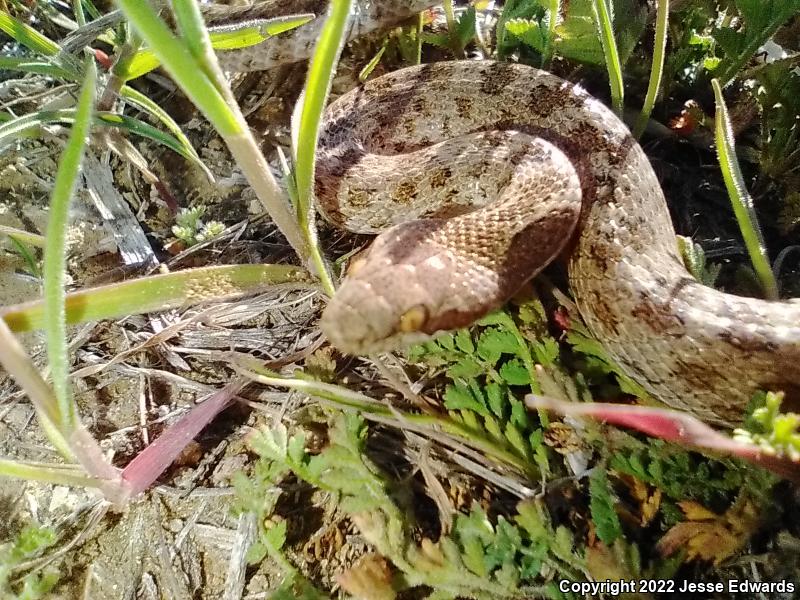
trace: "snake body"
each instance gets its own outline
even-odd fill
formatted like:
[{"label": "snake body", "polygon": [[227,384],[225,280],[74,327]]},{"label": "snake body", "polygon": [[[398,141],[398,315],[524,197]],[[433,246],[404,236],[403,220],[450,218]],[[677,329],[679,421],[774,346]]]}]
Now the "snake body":
[{"label": "snake body", "polygon": [[570,284],[577,306],[588,327],[622,369],[659,400],[719,425],[737,423],[755,390],[784,390],[790,403],[800,400],[800,300],[773,302],[729,295],[701,285],[688,273],[681,260],[665,200],[652,166],[623,123],[606,107],[577,86],[528,66],[488,61],[439,62],[405,69],[378,78],[336,100],[328,109],[320,139],[316,187],[321,213],[336,225],[362,233],[382,231],[365,257],[359,260],[323,313],[321,327],[333,344],[345,352],[362,354],[386,350],[470,323],[503,303],[523,284],[559,254],[567,255]]}]

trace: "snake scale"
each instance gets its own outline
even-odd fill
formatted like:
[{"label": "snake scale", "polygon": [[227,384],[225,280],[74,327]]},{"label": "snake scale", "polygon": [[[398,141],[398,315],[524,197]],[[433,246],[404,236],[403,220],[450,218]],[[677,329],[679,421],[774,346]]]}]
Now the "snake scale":
[{"label": "snake scale", "polygon": [[[645,155],[622,122],[610,110],[578,86],[531,67],[490,61],[440,62],[403,69],[375,79],[340,98],[328,108],[321,133],[316,176],[316,194],[321,213],[334,224],[359,233],[380,233],[365,256],[357,261],[324,312],[320,326],[333,344],[349,354],[393,349],[443,330],[466,326],[507,300],[517,289],[559,255],[567,258],[570,286],[581,315],[596,338],[625,371],[657,399],[715,424],[737,424],[755,390],[785,390],[789,409],[800,406],[800,299],[776,302],[733,296],[699,284],[687,271],[678,253],[675,234],[658,180]],[[322,20],[317,19],[304,29],[275,38],[246,53],[229,54],[225,62],[229,69],[247,71],[308,57]],[[428,0],[399,0],[389,3],[363,1],[350,37],[400,19],[435,3]],[[323,12],[325,0],[267,1],[266,13]]]}]

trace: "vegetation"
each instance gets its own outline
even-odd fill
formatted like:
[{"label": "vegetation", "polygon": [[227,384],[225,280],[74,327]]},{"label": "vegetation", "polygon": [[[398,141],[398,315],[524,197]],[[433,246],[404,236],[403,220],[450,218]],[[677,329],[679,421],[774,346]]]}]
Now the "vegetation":
[{"label": "vegetation", "polygon": [[[599,412],[607,401],[652,403],[640,386],[619,371],[581,322],[565,291],[543,276],[505,308],[473,326],[410,349],[399,363],[374,360],[343,361],[329,348],[309,349],[284,364],[304,362],[304,369],[280,373],[281,359],[264,352],[208,352],[224,381],[200,404],[174,420],[120,470],[103,452],[100,429],[90,425],[76,398],[70,325],[233,299],[278,283],[334,294],[333,253],[316,230],[312,197],[317,136],[352,9],[350,0],[333,0],[293,119],[292,150],[280,158],[287,191],[278,184],[211,49],[246,47],[310,21],[305,14],[207,28],[194,0],[173,0],[170,28],[149,3],[119,0],[121,19],[92,30],[102,14],[90,0],[75,0],[69,16],[57,2],[0,1],[3,76],[42,82],[42,94],[0,106],[0,152],[11,153],[33,141],[52,140],[55,124],[69,127],[51,188],[46,236],[14,226],[0,230],[29,276],[41,282],[44,300],[0,310],[0,362],[29,397],[42,430],[55,450],[47,464],[21,453],[0,458],[0,476],[96,489],[121,509],[156,482],[176,459],[185,460],[187,444],[231,402],[262,386],[286,389],[320,401],[259,423],[247,438],[252,460],[232,477],[238,519],[255,522],[245,560],[277,567],[269,586],[273,598],[323,598],[337,588],[352,597],[389,600],[412,590],[429,598],[577,598],[556,582],[658,579],[713,581],[753,576],[736,557],[758,554],[761,580],[795,579],[800,566],[781,556],[780,545],[798,541],[781,479],[752,462],[789,474],[800,459],[799,415],[781,411],[781,390],[763,390],[732,441],[706,428],[692,439],[655,440],[593,420],[531,410],[525,396],[546,397]],[[690,186],[732,203],[697,220],[701,244],[681,242],[688,267],[704,283],[775,299],[800,292],[794,238],[800,228],[800,53],[797,43],[800,0],[659,0],[654,11],[638,0],[508,0],[498,5],[444,1],[442,25],[427,13],[347,56],[362,79],[411,61],[478,55],[522,62],[580,79],[630,121],[654,160],[689,174]],[[220,263],[197,248],[212,246],[222,254],[227,224],[224,212],[198,202],[180,209],[167,189],[161,194],[174,219],[162,230],[205,261],[191,268],[67,293],[69,209],[87,153],[108,147],[157,189],[165,187],[139,148],[141,142],[166,148],[213,183],[215,175],[188,128],[162,106],[148,76],[161,65],[213,127],[302,266]],[[36,599],[72,582],[52,566],[62,564],[54,528],[10,524],[0,551],[0,596]],[[332,573],[299,559],[298,520],[320,505],[331,522],[347,522],[364,539],[365,549]],[[205,386],[206,378],[166,342],[214,312],[210,310],[157,331],[138,346],[106,361],[109,366],[136,352],[164,356],[165,372]],[[743,240],[752,265],[713,260],[705,233]],[[43,374],[15,334],[44,329],[48,367]],[[286,516],[283,504],[299,488],[314,499]],[[680,204],[686,189],[667,176],[667,197]],[[679,427],[686,419],[656,408],[649,416]],[[623,422],[649,431],[631,409]],[[62,34],[64,18],[84,36]],[[65,90],[70,94],[53,104],[43,101]],[[720,170],[709,174],[714,147]],[[654,597],[656,590],[643,590],[628,597]]]}]

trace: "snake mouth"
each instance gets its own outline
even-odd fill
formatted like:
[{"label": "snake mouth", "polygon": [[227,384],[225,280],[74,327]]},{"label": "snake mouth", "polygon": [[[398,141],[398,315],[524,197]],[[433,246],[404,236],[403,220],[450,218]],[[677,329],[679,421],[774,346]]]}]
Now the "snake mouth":
[{"label": "snake mouth", "polygon": [[352,330],[344,334],[338,325],[331,325],[324,316],[320,324],[321,329],[331,344],[342,353],[355,356],[364,356],[387,352],[402,350],[416,344],[428,341],[435,336],[423,332],[414,330],[406,331],[399,330],[383,337],[369,335],[355,336]]},{"label": "snake mouth", "polygon": [[320,328],[330,343],[342,353],[357,356],[362,356],[405,349],[412,345],[430,340],[433,336],[422,330],[427,319],[428,310],[424,306],[418,305],[407,311],[392,326],[385,328],[378,325],[381,321],[371,322],[360,309],[332,302],[325,310],[320,321]]}]

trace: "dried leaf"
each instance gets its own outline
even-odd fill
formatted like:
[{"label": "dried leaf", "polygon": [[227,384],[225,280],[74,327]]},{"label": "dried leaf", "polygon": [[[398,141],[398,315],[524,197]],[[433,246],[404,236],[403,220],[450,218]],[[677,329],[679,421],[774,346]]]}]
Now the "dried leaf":
[{"label": "dried leaf", "polygon": [[639,479],[635,478],[630,478],[634,483],[632,491],[633,496],[638,501],[640,510],[640,523],[643,527],[648,525],[654,518],[658,512],[661,504],[662,493],[661,489],[657,488],[652,489]]},{"label": "dried leaf", "polygon": [[750,499],[739,499],[724,515],[719,515],[692,501],[678,503],[688,520],[672,527],[657,544],[657,548],[663,556],[669,556],[682,547],[686,548],[688,560],[697,560],[710,561],[716,566],[741,550],[759,525],[759,511]]},{"label": "dried leaf", "polygon": [[340,574],[335,578],[343,590],[355,597],[364,600],[394,600],[396,592],[392,586],[392,574],[390,566],[384,558],[377,554],[370,554],[363,557],[351,568]]}]

